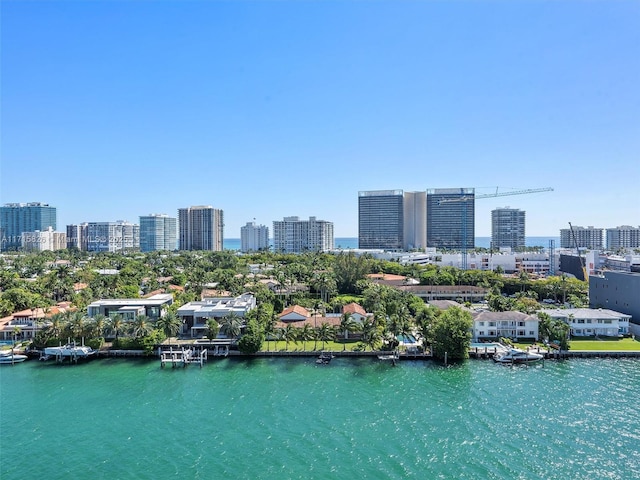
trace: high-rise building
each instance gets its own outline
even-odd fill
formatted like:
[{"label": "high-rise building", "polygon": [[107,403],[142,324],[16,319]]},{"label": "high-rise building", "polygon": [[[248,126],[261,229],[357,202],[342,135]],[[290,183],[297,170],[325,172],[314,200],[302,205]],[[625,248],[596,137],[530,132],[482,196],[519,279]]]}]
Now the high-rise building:
[{"label": "high-rise building", "polygon": [[361,191],[358,195],[358,246],[362,249],[402,250],[404,246],[404,199],[402,190],[383,190],[381,191]]},{"label": "high-rise building", "polygon": [[334,248],[334,238],[333,223],[322,220],[317,220],[316,217],[309,217],[309,221],[302,221],[296,216],[284,217],[283,221],[273,221],[274,251],[282,253],[298,253],[323,251],[327,251]]},{"label": "high-rise building", "polygon": [[30,203],[8,203],[0,208],[0,250],[14,250],[22,247],[22,236],[24,232],[44,231],[51,227],[55,232],[56,228],[56,208],[44,203],[34,202]]},{"label": "high-rise building", "polygon": [[68,225],[66,226],[67,248],[76,248],[82,251],[87,251],[87,233],[88,223],[84,222],[86,223]]},{"label": "high-rise building", "polygon": [[560,248],[567,248],[574,249],[577,243],[578,248],[581,248],[595,250],[602,250],[604,246],[603,241],[603,229],[590,226],[586,228],[579,226],[572,226],[572,229],[569,228],[560,230]]},{"label": "high-rise building", "polygon": [[426,191],[422,192],[404,192],[403,201],[403,224],[404,228],[403,237],[403,247],[405,251],[416,250],[424,250],[427,246],[427,214]]},{"label": "high-rise building", "polygon": [[156,251],[171,251],[176,250],[177,223],[177,219],[164,214],[150,214],[146,216],[140,216],[140,249],[143,252]]},{"label": "high-rise building", "polygon": [[491,244],[491,248],[497,249],[507,247],[512,249],[525,248],[525,211],[507,207],[505,208],[499,208],[492,210],[491,215],[492,223]]},{"label": "high-rise building", "polygon": [[224,225],[223,216],[223,211],[220,209],[216,209],[211,206],[194,206],[186,208],[182,208],[178,210],[179,235],[179,250],[199,250],[222,251],[223,247],[223,229]]},{"label": "high-rise building", "polygon": [[67,248],[66,233],[54,231],[52,227],[50,227],[43,231],[23,232],[22,237],[22,249],[28,251],[55,251]]},{"label": "high-rise building", "polygon": [[241,227],[241,252],[251,252],[264,251],[269,249],[269,228],[263,225],[258,225],[254,222],[247,222],[247,225]]},{"label": "high-rise building", "polygon": [[441,249],[473,249],[475,241],[475,193],[473,188],[448,188],[446,189],[433,189],[427,190],[427,246]]},{"label": "high-rise building", "polygon": [[608,250],[613,251],[621,249],[636,248],[640,248],[640,227],[634,227],[626,225],[611,228],[606,228],[606,245]]},{"label": "high-rise building", "polygon": [[140,229],[139,225],[120,220],[115,222],[90,222],[86,223],[86,229],[80,234],[86,234],[86,239],[81,237],[79,243],[86,246],[87,251],[94,252],[105,252],[134,251],[139,249],[140,245]]}]

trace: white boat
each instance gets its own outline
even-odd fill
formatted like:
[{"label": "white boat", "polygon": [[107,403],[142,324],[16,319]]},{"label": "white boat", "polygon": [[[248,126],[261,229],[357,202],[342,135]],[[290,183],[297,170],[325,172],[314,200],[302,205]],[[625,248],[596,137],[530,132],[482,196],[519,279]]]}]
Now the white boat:
[{"label": "white boat", "polygon": [[8,364],[19,363],[24,361],[29,358],[26,355],[13,353],[12,351],[6,350],[0,352],[0,364]]},{"label": "white boat", "polygon": [[68,344],[55,347],[45,347],[43,354],[44,356],[40,359],[57,358],[69,358],[78,359],[87,358],[95,354],[97,350],[94,350],[90,347],[82,345],[77,345],[73,342]]},{"label": "white boat", "polygon": [[544,358],[542,354],[526,351],[516,348],[509,348],[508,350],[499,352],[495,354],[493,358],[495,362],[504,363],[525,363],[532,362],[540,360]]}]

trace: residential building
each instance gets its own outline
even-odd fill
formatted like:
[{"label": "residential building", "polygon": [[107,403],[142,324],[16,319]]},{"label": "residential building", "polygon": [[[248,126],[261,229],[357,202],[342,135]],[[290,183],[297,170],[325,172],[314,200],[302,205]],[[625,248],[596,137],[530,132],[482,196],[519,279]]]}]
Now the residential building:
[{"label": "residential building", "polygon": [[404,198],[402,190],[382,190],[380,191],[361,191],[358,195],[358,245],[360,249],[402,250],[404,246]]},{"label": "residential building", "polygon": [[253,252],[269,250],[269,228],[263,225],[258,225],[254,222],[247,222],[247,225],[241,227],[241,252]]},{"label": "residential building", "polygon": [[57,226],[56,219],[56,208],[44,203],[36,202],[30,203],[8,203],[0,208],[0,250],[16,250],[22,247],[22,236],[24,232],[45,231],[50,227],[55,231]]},{"label": "residential building", "polygon": [[507,247],[513,249],[520,249],[525,247],[525,212],[521,210],[507,207],[492,210],[491,215],[492,220],[491,249],[497,249]]},{"label": "residential building", "polygon": [[87,231],[88,227],[88,223],[87,222],[80,224],[72,224],[66,226],[67,248],[75,248],[82,251],[87,251],[88,247],[87,243],[88,241]]},{"label": "residential building", "polygon": [[223,230],[224,226],[223,211],[209,206],[194,206],[186,208],[182,208],[178,210],[179,235],[179,250],[197,250],[222,251],[223,247]]},{"label": "residential building", "polygon": [[616,271],[604,271],[599,275],[593,275],[589,276],[589,304],[591,308],[613,309],[618,312],[631,316],[630,332],[640,336],[640,273]]},{"label": "residential building", "polygon": [[140,251],[144,252],[157,251],[172,251],[176,250],[177,220],[175,217],[170,217],[165,214],[150,214],[146,216],[140,216]]},{"label": "residential building", "polygon": [[224,317],[231,315],[244,319],[248,312],[256,308],[256,299],[254,295],[250,293],[245,293],[236,297],[226,296],[208,297],[200,301],[189,302],[178,309],[177,314],[182,322],[182,328],[181,333],[189,336],[193,338],[201,337],[208,328],[207,321],[210,319],[215,319],[220,323]]},{"label": "residential building", "polygon": [[[87,251],[94,252],[107,252],[134,251],[139,249],[140,245],[140,229],[139,225],[130,223],[126,221],[119,220],[115,222],[88,222],[86,225],[86,239]],[[80,243],[86,243],[83,239]]]},{"label": "residential building", "polygon": [[296,216],[286,217],[281,221],[273,221],[274,247],[274,251],[284,253],[325,252],[334,248],[334,236],[333,223],[322,220],[317,220],[316,217],[309,217],[308,221],[301,220]]},{"label": "residential building", "polygon": [[572,228],[562,229],[560,231],[560,248],[576,249],[576,242],[579,249],[591,249],[602,250],[604,247],[603,238],[603,229],[590,226],[586,228],[579,226],[572,226]]},{"label": "residential building", "polygon": [[0,319],[0,339],[5,341],[10,340],[20,340],[31,339],[35,337],[37,333],[51,324],[49,319],[54,315],[75,311],[75,308],[68,302],[61,302],[52,307],[28,309],[16,312],[6,317]]},{"label": "residential building", "polygon": [[441,249],[470,250],[474,248],[475,234],[475,192],[473,188],[449,188],[445,189],[433,189],[427,190],[427,246]]},{"label": "residential building", "polygon": [[418,250],[424,250],[427,246],[427,210],[426,191],[422,192],[404,192],[403,199],[403,248],[405,251]]},{"label": "residential building", "polygon": [[97,315],[103,315],[106,317],[112,317],[116,315],[121,315],[124,321],[134,321],[138,316],[143,315],[148,317],[152,320],[156,320],[164,315],[166,308],[173,304],[173,294],[157,294],[146,298],[124,299],[104,299],[98,300],[90,304],[87,308],[87,313],[89,317],[94,317]]},{"label": "residential building", "polygon": [[570,308],[566,309],[546,309],[541,311],[547,314],[553,319],[563,321],[569,325],[571,336],[596,336],[617,337],[629,333],[629,322],[631,315],[625,314],[617,311],[601,308],[594,309],[588,308]]},{"label": "residential building", "polygon": [[67,247],[66,232],[55,232],[52,227],[48,227],[45,231],[23,232],[22,237],[22,249],[29,251],[54,251],[68,248]]},{"label": "residential building", "polygon": [[629,249],[640,248],[640,227],[634,227],[626,225],[613,228],[606,228],[606,246],[609,251],[614,251],[622,249]]},{"label": "residential building", "polygon": [[493,311],[482,311],[472,313],[473,321],[473,337],[474,341],[494,339],[503,337],[513,339],[528,339],[537,340],[539,335],[539,319],[537,316],[515,311],[491,312]]}]

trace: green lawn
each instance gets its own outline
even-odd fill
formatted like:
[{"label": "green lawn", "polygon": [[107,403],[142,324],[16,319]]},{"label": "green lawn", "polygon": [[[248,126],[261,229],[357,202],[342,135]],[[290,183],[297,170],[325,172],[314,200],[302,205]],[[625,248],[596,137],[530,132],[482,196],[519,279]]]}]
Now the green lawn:
[{"label": "green lawn", "polygon": [[588,339],[583,340],[575,338],[571,340],[570,346],[570,350],[585,350],[608,351],[640,351],[640,341],[631,338],[613,339],[600,340]]}]

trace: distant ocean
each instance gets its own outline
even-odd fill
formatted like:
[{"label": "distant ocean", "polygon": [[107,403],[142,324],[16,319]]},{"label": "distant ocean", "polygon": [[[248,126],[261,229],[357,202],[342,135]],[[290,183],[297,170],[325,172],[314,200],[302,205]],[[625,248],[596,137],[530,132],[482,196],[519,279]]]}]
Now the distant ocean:
[{"label": "distant ocean", "polygon": [[[546,248],[549,246],[549,241],[554,239],[556,248],[560,247],[560,237],[532,236],[530,237],[526,237],[525,241],[526,247],[533,247],[538,246]],[[358,237],[336,237],[334,240],[335,249],[358,249]],[[239,238],[231,238],[227,239],[224,239],[224,250],[240,250],[241,246],[241,242]],[[491,237],[475,237],[475,246],[478,248],[490,248]]]}]

